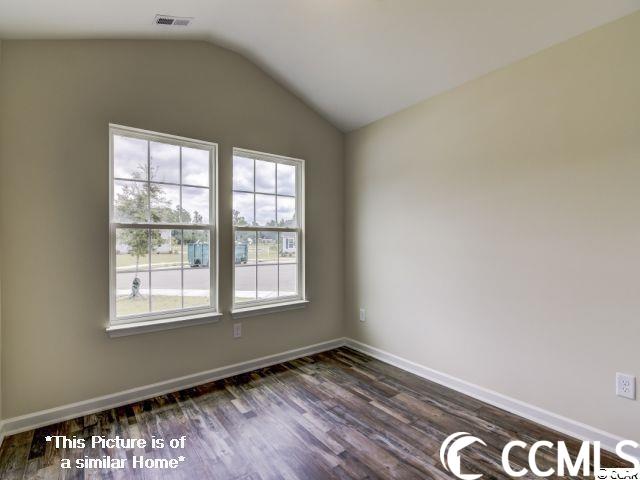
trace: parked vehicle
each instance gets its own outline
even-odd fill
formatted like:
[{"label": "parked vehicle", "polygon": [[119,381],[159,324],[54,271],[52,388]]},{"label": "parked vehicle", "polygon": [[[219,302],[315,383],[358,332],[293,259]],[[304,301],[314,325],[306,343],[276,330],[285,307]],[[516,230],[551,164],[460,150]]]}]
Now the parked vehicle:
[{"label": "parked vehicle", "polygon": [[236,242],[235,245],[235,264],[243,264],[247,263],[248,259],[248,243]]},{"label": "parked vehicle", "polygon": [[209,243],[191,243],[187,245],[188,249],[188,261],[191,267],[209,267]]}]

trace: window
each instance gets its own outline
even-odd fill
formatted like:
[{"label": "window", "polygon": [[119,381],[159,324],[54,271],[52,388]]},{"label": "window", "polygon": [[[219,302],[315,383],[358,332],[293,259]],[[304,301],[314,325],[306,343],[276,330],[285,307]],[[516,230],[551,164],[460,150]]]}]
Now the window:
[{"label": "window", "polygon": [[217,148],[215,144],[120,126],[110,125],[110,319],[112,325],[171,318],[187,318],[196,314],[215,312],[217,308],[217,286],[216,178]]},{"label": "window", "polygon": [[233,160],[233,176],[234,298],[233,303],[235,309],[282,303],[304,299],[304,161],[239,149],[234,149]]}]

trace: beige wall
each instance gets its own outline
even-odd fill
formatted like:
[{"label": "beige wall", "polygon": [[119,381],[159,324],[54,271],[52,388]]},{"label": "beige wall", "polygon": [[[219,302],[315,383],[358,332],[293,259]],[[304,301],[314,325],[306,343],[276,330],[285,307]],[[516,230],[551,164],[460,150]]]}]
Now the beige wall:
[{"label": "beige wall", "polygon": [[[184,375],[337,337],[343,334],[343,247],[346,254],[346,329],[350,336],[452,375],[620,435],[640,440],[639,403],[614,397],[613,381],[616,370],[640,375],[637,347],[640,330],[638,192],[640,173],[640,69],[635,46],[640,44],[640,14],[635,14],[347,135],[346,242],[343,246],[343,138],[338,131],[241,56],[208,44],[195,42],[76,41],[72,42],[3,42],[0,75],[0,255],[2,416],[6,418]],[[312,303],[307,309],[243,320],[243,339],[233,341],[229,316],[218,324],[112,339],[103,332],[108,313],[107,218],[108,191],[107,124],[111,122],[212,141],[220,144],[221,270],[221,308],[226,312],[230,305],[230,211],[231,149],[234,145],[307,159],[308,280]],[[367,308],[367,323],[357,322],[358,307]]]},{"label": "beige wall", "polygon": [[[6,341],[3,346],[4,418],[82,400],[327,340],[342,335],[343,291],[343,161],[343,135],[252,64],[236,54],[206,43],[184,42],[76,41],[63,42],[7,41],[3,43],[3,65],[0,80],[0,230],[2,238],[2,321]],[[108,312],[108,122],[217,142],[220,146],[221,307],[226,313],[231,305],[231,147],[237,146],[306,159],[308,284],[312,302],[307,309],[243,319],[243,339],[234,340],[229,316],[217,324],[111,339],[104,332]]]},{"label": "beige wall", "polygon": [[[346,146],[346,190],[347,329],[354,338],[438,370],[613,433],[640,441],[640,402],[618,398],[613,394],[616,370],[640,376],[640,92],[640,14],[636,14],[579,37],[349,134]],[[359,323],[357,308],[367,308],[368,321]]]}]

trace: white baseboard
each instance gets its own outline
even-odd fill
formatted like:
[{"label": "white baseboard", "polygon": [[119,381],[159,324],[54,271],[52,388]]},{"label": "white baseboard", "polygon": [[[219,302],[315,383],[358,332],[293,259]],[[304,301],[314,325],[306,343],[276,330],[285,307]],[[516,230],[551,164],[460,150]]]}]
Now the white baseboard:
[{"label": "white baseboard", "polygon": [[379,360],[487,403],[562,433],[581,440],[600,441],[603,448],[614,452],[616,444],[623,438],[543,409],[484,388],[349,338],[338,338],[331,340],[210,370],[87,400],[7,419],[0,421],[0,442],[6,436],[108,409],[117,407],[213,381],[332,349],[345,345]]},{"label": "white baseboard", "polygon": [[184,389],[258,369],[336,348],[345,344],[345,339],[338,338],[323,342],[214,369],[148,385],[71,404],[6,419],[0,425],[0,445],[2,437],[101,411],[107,409],[114,408],[168,393]]},{"label": "white baseboard", "polygon": [[[419,364],[382,350],[352,339],[347,338],[345,342],[346,346],[421,377],[447,387],[504,410],[559,432],[580,440],[599,441],[603,449],[614,452],[617,444],[623,438],[613,434],[554,413],[460,379]],[[627,452],[640,458],[640,454],[627,451]]]}]

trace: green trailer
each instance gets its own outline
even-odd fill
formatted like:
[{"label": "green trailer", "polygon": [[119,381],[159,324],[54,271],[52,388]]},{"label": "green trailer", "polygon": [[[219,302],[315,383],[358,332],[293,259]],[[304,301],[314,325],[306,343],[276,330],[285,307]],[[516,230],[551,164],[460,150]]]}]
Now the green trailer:
[{"label": "green trailer", "polygon": [[240,242],[235,242],[235,264],[243,264],[247,263],[248,259],[248,245],[245,241],[244,243]]},{"label": "green trailer", "polygon": [[[191,267],[209,267],[209,243],[192,243],[187,245],[188,257],[188,261]],[[245,243],[236,243],[235,248],[235,264],[241,264],[247,263],[248,259],[248,245]]]},{"label": "green trailer", "polygon": [[209,267],[209,243],[191,243],[187,245],[188,251],[188,261],[191,267]]}]

